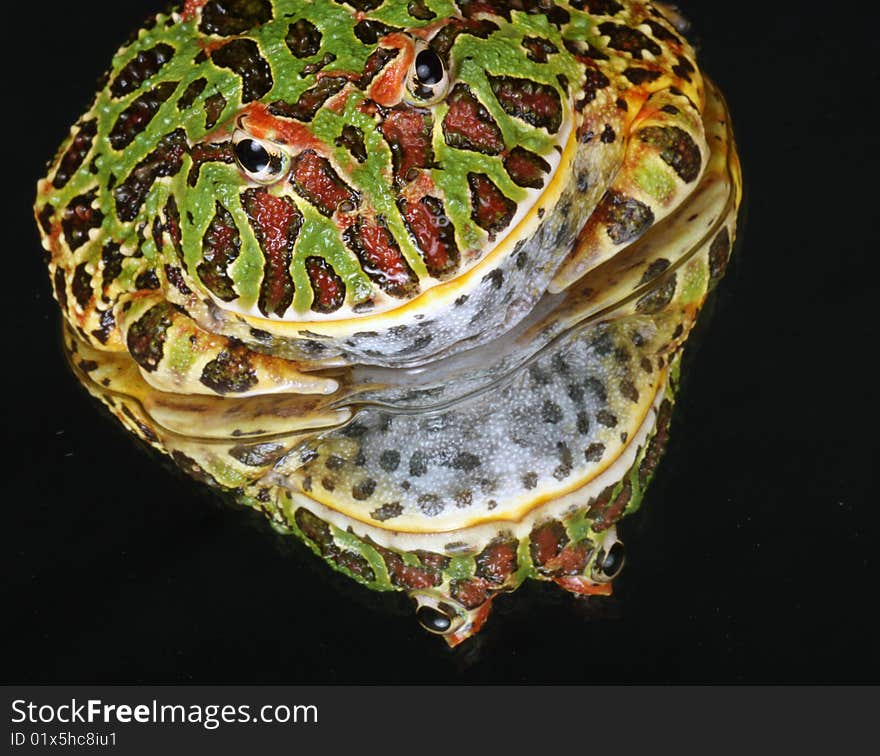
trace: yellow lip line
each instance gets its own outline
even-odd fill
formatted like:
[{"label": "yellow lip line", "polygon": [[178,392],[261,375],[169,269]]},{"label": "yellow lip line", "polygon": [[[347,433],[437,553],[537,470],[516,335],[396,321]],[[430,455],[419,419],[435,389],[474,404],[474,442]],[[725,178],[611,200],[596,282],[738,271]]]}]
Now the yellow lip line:
[{"label": "yellow lip line", "polygon": [[565,187],[563,175],[570,174],[564,166],[571,162],[577,145],[576,130],[572,125],[556,171],[546,188],[540,194],[532,207],[486,257],[460,276],[433,286],[415,298],[395,308],[372,315],[366,315],[362,317],[323,321],[284,321],[265,318],[245,313],[236,313],[252,326],[280,335],[305,331],[330,336],[344,336],[356,331],[370,330],[370,326],[392,318],[397,319],[402,316],[413,315],[458,297],[464,288],[468,286],[500,257],[508,254],[509,248],[528,233],[530,225],[535,224],[538,210],[554,203]]},{"label": "yellow lip line", "polygon": [[658,393],[665,389],[665,369],[659,376],[651,401],[645,403],[645,408],[635,426],[635,431],[630,433],[628,442],[622,446],[617,454],[587,476],[559,490],[532,498],[520,505],[515,511],[500,517],[483,516],[463,524],[420,530],[397,526],[388,529],[373,521],[368,521],[361,516],[354,514],[347,508],[341,507],[338,501],[327,502],[303,491],[297,492],[303,496],[364,525],[381,530],[386,530],[405,535],[426,535],[461,531],[487,524],[496,525],[503,522],[515,524],[520,522],[535,510],[546,504],[571,494],[583,488],[600,476],[620,458],[639,435],[639,431],[643,426],[648,415],[656,404]]}]

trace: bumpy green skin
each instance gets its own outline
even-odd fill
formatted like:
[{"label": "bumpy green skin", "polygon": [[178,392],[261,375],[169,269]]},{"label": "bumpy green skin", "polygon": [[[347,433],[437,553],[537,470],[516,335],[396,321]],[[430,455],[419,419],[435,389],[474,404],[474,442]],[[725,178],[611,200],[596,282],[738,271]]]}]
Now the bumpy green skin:
[{"label": "bumpy green skin", "polygon": [[[202,364],[146,364],[127,338],[135,318],[125,311],[134,298],[171,302],[203,329],[223,337],[209,347],[219,353],[231,337],[256,350],[299,361],[341,355],[350,360],[393,365],[425,359],[516,323],[534,304],[567,254],[578,270],[613,255],[676,206],[694,187],[707,153],[700,120],[704,88],[690,48],[660,12],[644,3],[490,3],[388,0],[364,4],[365,11],[331,0],[303,4],[297,0],[188,2],[181,13],[161,16],[115,56],[106,87],[74,129],[38,191],[36,209],[58,298],[67,317],[90,343],[112,350],[128,348],[158,388],[200,390]],[[448,84],[438,101],[423,105],[412,92],[411,58],[426,45],[445,61]],[[236,162],[234,142],[242,135],[260,139],[285,168],[269,186],[262,186]],[[532,208],[542,221],[519,229],[515,219]],[[257,372],[258,385],[230,392],[279,390]],[[276,373],[296,368],[275,364]]]},{"label": "bumpy green skin", "polygon": [[[639,506],[665,441],[680,350],[709,289],[723,273],[735,229],[739,177],[723,100],[705,87],[690,47],[660,8],[644,2],[496,0],[188,0],[180,10],[158,17],[120,50],[91,109],[78,121],[40,185],[35,208],[56,297],[67,322],[67,352],[81,380],[129,429],[197,478],[234,493],[303,540],[333,567],[375,590],[403,590],[451,620],[444,636],[452,646],[480,629],[493,598],[530,578],[550,580],[577,594],[607,594],[620,564],[614,523]],[[446,75],[434,93],[418,87],[412,61],[423,48],[437,53]],[[356,427],[371,402],[393,406],[401,418],[396,429]],[[254,140],[268,151],[270,179],[249,169],[239,151],[241,140]],[[504,385],[521,391],[493,416],[476,415],[465,396],[506,397]],[[419,377],[367,376],[357,364],[397,367],[432,363]],[[455,368],[462,349],[493,343],[476,368]],[[554,380],[530,383],[524,371],[542,358]],[[441,429],[435,411],[412,396],[432,397],[448,409]],[[588,373],[574,377],[565,361],[576,352]],[[548,310],[545,292],[563,293]]]}]

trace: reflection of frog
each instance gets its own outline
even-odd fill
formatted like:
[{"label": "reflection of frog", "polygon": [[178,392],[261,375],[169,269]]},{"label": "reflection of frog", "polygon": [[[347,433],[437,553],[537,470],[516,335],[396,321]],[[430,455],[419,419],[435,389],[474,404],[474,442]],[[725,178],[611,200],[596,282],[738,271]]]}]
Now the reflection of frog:
[{"label": "reflection of frog", "polygon": [[[494,594],[531,576],[548,577],[579,593],[603,589],[621,554],[602,533],[639,497],[620,489],[646,454],[676,346],[681,345],[711,281],[726,263],[735,212],[737,169],[728,170],[729,135],[722,100],[695,68],[692,50],[658,4],[580,0],[573,3],[421,0],[274,0],[188,0],[180,13],[160,17],[118,53],[106,84],[39,186],[36,209],[58,300],[71,327],[68,345],[93,392],[137,399],[107,402],[132,429],[214,483],[241,490],[306,539],[328,560],[367,583],[418,591],[425,621],[457,641],[474,631]],[[583,506],[551,520],[542,507],[604,491],[612,483],[601,529]],[[497,384],[500,375],[513,375],[487,415],[466,398]],[[475,372],[462,350],[486,345],[506,331],[506,347],[491,350]],[[623,320],[564,331],[613,303]],[[195,427],[232,456],[224,459],[187,440]],[[406,409],[393,423],[375,409],[353,409],[355,399]],[[717,233],[705,240],[682,220],[684,209]],[[410,397],[419,393],[459,404],[442,412]],[[474,529],[475,538],[457,546],[449,533]],[[546,292],[562,292],[548,311]]]}]

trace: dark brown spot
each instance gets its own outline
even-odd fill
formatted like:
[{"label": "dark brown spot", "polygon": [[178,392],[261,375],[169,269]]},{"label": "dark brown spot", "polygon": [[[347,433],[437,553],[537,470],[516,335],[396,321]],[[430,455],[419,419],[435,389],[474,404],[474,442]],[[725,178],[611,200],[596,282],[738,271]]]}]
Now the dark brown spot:
[{"label": "dark brown spot", "polygon": [[410,16],[419,20],[430,20],[436,17],[436,14],[427,5],[426,0],[410,0],[407,6],[407,10]]},{"label": "dark brown spot", "polygon": [[156,290],[160,288],[161,283],[154,269],[150,268],[139,274],[135,280],[135,286],[137,290]]},{"label": "dark brown spot", "polygon": [[144,81],[154,76],[174,55],[174,48],[164,43],[147,50],[138,52],[136,56],[122,68],[110,85],[111,95],[115,98],[119,98],[137,90]]},{"label": "dark brown spot", "polygon": [[112,309],[108,309],[100,312],[99,323],[99,328],[92,330],[91,333],[100,343],[105,344],[107,343],[116,326],[114,314]]},{"label": "dark brown spot", "polygon": [[188,147],[184,129],[178,129],[162,137],[155,150],[145,157],[131,172],[124,182],[115,188],[113,192],[119,219],[125,222],[131,222],[136,218],[145,199],[157,178],[176,175],[180,170]]},{"label": "dark brown spot", "polygon": [[690,134],[676,126],[661,127],[657,126],[649,126],[638,131],[638,138],[643,142],[656,147],[660,150],[660,157],[665,162],[677,173],[682,180],[689,183],[695,180],[700,174],[702,159],[699,149]]},{"label": "dark brown spot", "polygon": [[267,442],[266,443],[248,444],[236,445],[229,450],[229,454],[235,459],[246,466],[253,467],[262,467],[273,464],[283,452],[285,448],[282,444]]},{"label": "dark brown spot", "polygon": [[320,48],[322,35],[315,25],[306,19],[300,19],[289,25],[285,40],[286,45],[292,54],[298,58],[305,58],[317,54]]},{"label": "dark brown spot", "polygon": [[[593,68],[587,68],[584,73],[585,79],[583,89],[583,96],[575,104],[575,109],[581,111],[584,107],[595,99],[597,92],[610,85],[610,81],[600,70]],[[579,130],[578,138],[582,138],[582,134]]]},{"label": "dark brown spot", "polygon": [[71,289],[75,299],[82,310],[86,309],[91,300],[93,295],[92,284],[92,278],[86,269],[87,263],[84,262],[76,267],[72,280]]},{"label": "dark brown spot", "polygon": [[612,486],[604,490],[590,507],[587,513],[587,517],[592,520],[592,529],[596,532],[602,532],[612,526],[622,515],[632,496],[632,485],[627,477],[616,495],[612,497]]},{"label": "dark brown spot", "polygon": [[540,37],[535,37],[525,36],[522,42],[527,51],[527,57],[531,60],[540,63],[547,63],[549,55],[558,53],[558,48],[550,40]]},{"label": "dark brown spot", "polygon": [[205,129],[211,129],[215,126],[227,104],[226,98],[218,92],[206,98],[204,105],[205,113]]},{"label": "dark brown spot", "polygon": [[377,485],[376,481],[370,478],[366,478],[352,486],[352,497],[356,500],[365,500],[371,497],[375,491]]},{"label": "dark brown spot", "polygon": [[67,244],[71,251],[76,250],[89,240],[89,233],[91,229],[99,228],[103,221],[103,215],[99,209],[91,207],[96,196],[97,188],[87,193],[74,197],[65,208],[62,215],[61,224]]},{"label": "dark brown spot", "polygon": [[671,302],[676,290],[677,279],[674,273],[672,276],[648,293],[643,296],[636,304],[636,311],[641,314],[655,314],[661,311]]},{"label": "dark brown spot", "polygon": [[216,358],[205,365],[200,378],[200,382],[220,394],[245,392],[257,384],[258,380],[254,369],[250,361],[250,353],[248,349],[240,344],[231,343],[228,347],[220,352]]},{"label": "dark brown spot", "polygon": [[178,86],[178,82],[162,82],[138,97],[119,115],[109,133],[109,140],[114,150],[122,150],[130,144],[136,136],[144,131],[155,116],[162,104],[169,99]]},{"label": "dark brown spot", "polygon": [[709,254],[709,269],[711,285],[714,285],[723,275],[729,259],[730,249],[730,238],[728,230],[725,226],[716,236],[710,245]]},{"label": "dark brown spot", "polygon": [[222,36],[229,36],[240,34],[272,19],[271,3],[267,0],[209,0],[202,9],[202,18],[199,28],[204,34],[216,34]]},{"label": "dark brown spot", "polygon": [[193,105],[195,101],[204,90],[207,84],[207,79],[203,77],[194,80],[189,84],[181,97],[177,100],[177,108],[182,111],[188,109]]},{"label": "dark brown spot", "polygon": [[593,443],[588,446],[585,451],[585,460],[588,462],[595,462],[601,459],[605,452],[605,446],[601,443]]},{"label": "dark brown spot", "polygon": [[609,47],[616,50],[627,53],[638,59],[643,57],[644,50],[655,56],[662,55],[662,50],[657,42],[635,28],[610,22],[605,22],[599,25],[598,29],[601,34],[609,37]]},{"label": "dark brown spot", "polygon": [[336,146],[346,148],[359,164],[365,162],[367,158],[367,153],[364,141],[364,134],[360,128],[347,124],[342,129],[340,136],[336,138],[335,142]]},{"label": "dark brown spot", "polygon": [[657,70],[652,70],[640,67],[629,67],[623,71],[623,75],[633,84],[637,86],[654,81],[661,77],[662,73]]},{"label": "dark brown spot", "polygon": [[127,332],[126,343],[129,352],[140,367],[148,372],[152,372],[156,370],[163,356],[167,330],[173,323],[174,307],[165,301],[150,308],[133,323],[129,327]]},{"label": "dark brown spot", "polygon": [[639,399],[639,393],[634,383],[628,379],[622,379],[619,385],[620,391],[623,396],[632,402],[636,403]]},{"label": "dark brown spot", "polygon": [[252,40],[239,38],[231,41],[213,52],[211,56],[212,62],[221,67],[230,69],[242,78],[242,104],[259,99],[269,92],[273,85],[272,73],[268,63],[262,56],[256,43]]},{"label": "dark brown spot", "polygon": [[544,183],[544,175],[550,171],[551,167],[549,163],[538,155],[517,145],[503,158],[504,166],[513,181],[519,186],[538,189],[542,188]]},{"label": "dark brown spot", "polygon": [[[97,121],[93,119],[80,123],[67,149],[59,161],[52,184],[57,189],[63,188],[80,167],[91,149],[92,143],[97,131]],[[44,230],[47,234],[51,231],[44,224]],[[51,206],[47,204],[46,208],[51,212]]]},{"label": "dark brown spot", "polygon": [[558,131],[562,120],[562,108],[559,94],[554,87],[527,79],[504,76],[496,77],[490,75],[488,78],[493,91],[501,106],[507,114],[522,120],[534,126],[545,129],[553,135]]},{"label": "dark brown spot", "polygon": [[381,38],[395,31],[399,31],[398,27],[391,27],[379,21],[371,19],[364,19],[355,24],[354,29],[354,35],[362,42],[367,45],[377,44]]},{"label": "dark brown spot", "polygon": [[403,512],[403,508],[398,501],[384,504],[371,512],[370,517],[380,522],[400,516]]},{"label": "dark brown spot", "polygon": [[654,222],[654,215],[650,207],[640,201],[609,189],[594,212],[599,222],[605,225],[608,235],[615,244],[622,244],[627,243],[637,238],[647,231]]}]

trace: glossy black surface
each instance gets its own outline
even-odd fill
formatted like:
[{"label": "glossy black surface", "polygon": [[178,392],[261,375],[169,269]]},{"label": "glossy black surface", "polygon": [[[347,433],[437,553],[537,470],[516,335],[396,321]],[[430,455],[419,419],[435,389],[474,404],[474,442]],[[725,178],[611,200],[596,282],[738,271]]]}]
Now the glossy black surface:
[{"label": "glossy black surface", "polygon": [[30,209],[35,181],[72,122],[86,109],[94,83],[118,45],[153,6],[150,2],[16,6],[6,25],[33,45],[26,56],[5,48],[4,295],[4,481],[3,682],[227,683],[374,682],[847,682],[880,680],[880,659],[874,626],[877,550],[876,438],[869,417],[875,405],[876,281],[866,269],[879,247],[876,214],[876,19],[835,21],[833,7],[817,15],[798,2],[685,5],[702,38],[701,62],[729,98],[746,175],[747,195],[734,262],[706,314],[703,333],[688,355],[689,368],[672,427],[670,447],[641,513],[620,526],[628,558],[611,600],[588,603],[535,583],[500,599],[481,637],[453,652],[420,628],[405,598],[371,593],[334,574],[297,542],[275,536],[257,515],[229,508],[143,451],[93,403],[68,372],[60,351],[59,326]]}]

